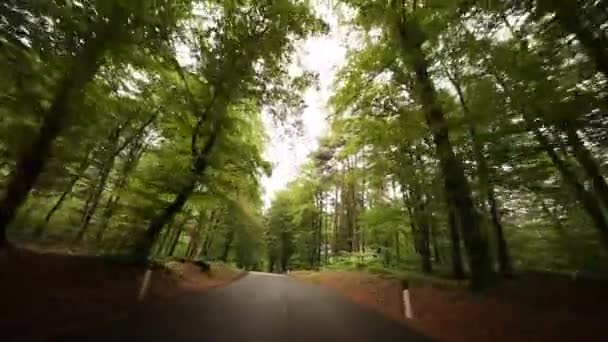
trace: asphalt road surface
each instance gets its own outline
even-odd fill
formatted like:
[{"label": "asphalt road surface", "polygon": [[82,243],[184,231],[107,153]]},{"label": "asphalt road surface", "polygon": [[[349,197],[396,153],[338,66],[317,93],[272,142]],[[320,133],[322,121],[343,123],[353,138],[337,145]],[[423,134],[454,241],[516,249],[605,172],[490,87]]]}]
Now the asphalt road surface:
[{"label": "asphalt road surface", "polygon": [[252,273],[227,286],[199,294],[186,295],[172,302],[147,308],[135,313],[127,319],[111,323],[79,336],[63,337],[56,341],[231,341],[285,341],[289,342],[310,341],[371,341],[375,342],[390,341],[429,341],[430,339],[410,330],[404,325],[386,318],[370,309],[357,305],[330,290],[297,281],[284,276],[258,273]]}]

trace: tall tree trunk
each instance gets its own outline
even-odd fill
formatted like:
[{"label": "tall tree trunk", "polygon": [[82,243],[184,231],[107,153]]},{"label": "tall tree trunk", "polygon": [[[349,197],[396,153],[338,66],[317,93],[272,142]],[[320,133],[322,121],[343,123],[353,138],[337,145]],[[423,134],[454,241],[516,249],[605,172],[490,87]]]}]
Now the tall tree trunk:
[{"label": "tall tree trunk", "polygon": [[273,253],[270,253],[268,260],[268,267],[267,272],[272,273],[274,272],[275,261],[275,257],[274,257]]},{"label": "tall tree trunk", "polygon": [[279,260],[280,264],[280,271],[285,273],[288,269],[289,265],[289,260],[291,256],[291,252],[290,239],[289,233],[284,230],[281,232],[280,245],[280,256]]},{"label": "tall tree trunk", "polygon": [[504,231],[499,212],[498,204],[495,196],[494,187],[492,180],[492,173],[484,154],[484,144],[480,141],[474,119],[470,111],[462,89],[458,72],[455,71],[451,72],[446,66],[445,69],[447,75],[455,89],[462,108],[466,116],[473,147],[473,150],[477,166],[477,173],[479,184],[485,199],[482,203],[487,202],[496,241],[499,270],[500,274],[508,274],[512,273],[512,265],[508,249],[506,240],[504,236]]},{"label": "tall tree trunk", "polygon": [[394,235],[395,251],[396,260],[398,264],[401,262],[400,242],[399,235],[399,231],[396,231]]},{"label": "tall tree trunk", "polygon": [[[364,177],[361,182],[360,191],[360,199],[358,202],[359,213],[357,218],[357,222],[359,222],[359,216],[364,213],[366,209],[365,205],[366,195],[365,190],[366,192],[366,181]],[[362,254],[361,255],[362,259],[364,257],[366,237],[365,235],[365,231],[361,225],[359,225],[359,238],[358,236],[359,244],[359,250]]]},{"label": "tall tree trunk", "polygon": [[345,251],[346,252],[352,252],[351,222],[350,217],[351,211],[349,201],[350,186],[347,184],[346,175],[348,171],[348,165],[346,170],[342,170],[339,207],[339,225],[337,228],[337,247],[336,251],[339,252]]},{"label": "tall tree trunk", "polygon": [[329,262],[329,224],[330,226],[329,206],[330,204],[328,200],[327,205],[328,205],[327,210],[327,211],[324,217],[324,242],[323,246],[324,250],[324,265],[327,265]]},{"label": "tall tree trunk", "polygon": [[418,222],[417,226],[418,230],[417,235],[418,247],[419,253],[421,257],[422,267],[422,271],[425,273],[431,273],[432,271],[431,251],[430,244],[430,229],[428,217],[428,214],[425,210],[425,206],[423,203],[419,203],[417,213],[418,218]]},{"label": "tall tree trunk", "polygon": [[491,186],[487,188],[488,194],[488,200],[490,207],[491,218],[494,228],[496,238],[498,257],[499,272],[504,275],[508,275],[513,272],[511,259],[509,254],[506,240],[504,236],[504,231],[501,220],[496,198],[492,187]]},{"label": "tall tree trunk", "polygon": [[413,201],[408,193],[407,187],[402,183],[401,187],[402,197],[403,202],[406,209],[408,213],[410,226],[411,230],[411,235],[414,241],[413,242],[414,252],[420,254],[419,242],[418,224],[418,217],[414,207]]},{"label": "tall tree trunk", "polygon": [[323,192],[319,192],[319,212],[318,233],[318,237],[317,242],[318,240],[317,253],[317,266],[321,266],[322,262],[323,236],[323,229],[325,213],[324,212],[324,205],[325,205],[323,196],[324,196]]},{"label": "tall tree trunk", "polygon": [[317,238],[317,199],[316,194],[313,197],[313,208],[311,214],[311,225],[310,230],[311,228],[312,239],[311,244],[308,248],[308,262],[310,267],[316,266],[316,260]]},{"label": "tall tree trunk", "polygon": [[43,120],[38,132],[32,139],[32,143],[27,146],[17,160],[8,182],[4,187],[5,191],[0,203],[0,250],[7,245],[6,232],[8,227],[13,221],[18,210],[25,202],[31,190],[38,179],[49,158],[54,141],[69,122],[69,118],[71,111],[71,102],[74,97],[78,96],[92,79],[99,69],[108,43],[112,39],[109,25],[100,29],[95,37],[85,42],[79,54],[72,61],[71,70],[67,71],[58,89],[48,110],[42,114]]},{"label": "tall tree trunk", "polygon": [[434,259],[438,265],[443,263],[443,259],[440,250],[438,238],[437,226],[433,223],[432,225],[431,223],[431,238],[433,249]]},{"label": "tall tree trunk", "polygon": [[311,234],[312,234],[310,244],[307,244],[306,248],[307,248],[306,255],[308,266],[308,267],[312,268],[315,264],[316,244],[316,229],[315,216],[314,212],[312,213],[311,214],[311,220],[310,224]]},{"label": "tall tree trunk", "polygon": [[[456,156],[450,141],[448,127],[445,116],[437,97],[436,91],[428,71],[428,63],[423,53],[422,48],[425,38],[417,22],[408,20],[404,16],[398,27],[404,54],[411,62],[414,70],[417,96],[425,112],[426,120],[432,134],[445,183],[446,192],[450,202],[454,205],[463,235],[471,271],[471,289],[476,290],[481,290],[487,287],[493,278],[492,264],[487,245],[480,228],[479,220],[476,214],[472,198],[470,187],[460,160]],[[404,8],[399,10],[405,16]]]},{"label": "tall tree trunk", "polygon": [[339,219],[339,213],[340,209],[339,200],[339,190],[336,184],[334,194],[334,210],[333,231],[333,235],[332,254],[335,255],[339,250],[339,228],[340,224]]},{"label": "tall tree trunk", "polygon": [[465,276],[462,257],[461,250],[461,244],[459,231],[458,226],[458,220],[456,216],[455,212],[448,202],[448,208],[449,214],[448,221],[450,234],[451,246],[451,252],[452,276],[456,279],[464,279]]}]

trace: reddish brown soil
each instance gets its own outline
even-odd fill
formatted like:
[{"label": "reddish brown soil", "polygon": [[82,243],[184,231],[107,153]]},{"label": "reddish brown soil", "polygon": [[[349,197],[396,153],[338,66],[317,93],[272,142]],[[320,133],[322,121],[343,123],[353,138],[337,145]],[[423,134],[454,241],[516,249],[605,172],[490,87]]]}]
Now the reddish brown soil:
[{"label": "reddish brown soil", "polygon": [[[146,268],[125,263],[107,261],[99,258],[56,254],[45,254],[22,250],[16,250],[9,255],[0,256],[0,335],[3,341],[40,341],[51,336],[89,327],[104,321],[123,317],[140,304],[137,297]],[[150,287],[144,302],[152,302],[172,298],[184,292],[204,290],[227,282],[235,278],[239,273],[232,271],[211,270],[211,275],[201,273],[196,266],[189,264],[173,263],[163,267],[158,267],[152,273]]]},{"label": "reddish brown soil", "polygon": [[492,292],[481,295],[474,295],[461,288],[441,288],[418,284],[412,284],[410,289],[414,315],[414,320],[405,320],[402,313],[399,282],[360,272],[325,272],[314,274],[295,274],[298,278],[334,288],[356,301],[365,305],[371,306],[421,332],[442,341],[591,341],[608,340],[608,331],[604,328],[608,320],[608,296],[605,283],[531,276],[510,281]]},{"label": "reddish brown soil", "polygon": [[308,281],[332,288],[342,293],[347,294],[350,299],[360,304],[372,307],[391,317],[401,320],[403,317],[401,302],[401,288],[400,283],[392,279],[388,279],[375,276],[361,272],[324,272],[320,273],[310,272],[292,272],[291,275],[296,278]]}]

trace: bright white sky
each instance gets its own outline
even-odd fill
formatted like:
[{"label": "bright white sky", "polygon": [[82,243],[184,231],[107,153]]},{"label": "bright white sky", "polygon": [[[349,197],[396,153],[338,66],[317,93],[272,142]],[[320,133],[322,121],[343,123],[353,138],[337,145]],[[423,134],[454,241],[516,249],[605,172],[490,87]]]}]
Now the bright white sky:
[{"label": "bright white sky", "polygon": [[346,33],[338,24],[338,18],[327,4],[320,4],[315,7],[319,14],[330,26],[330,31],[327,35],[310,38],[303,42],[299,47],[298,59],[303,67],[319,74],[320,84],[319,90],[310,88],[305,95],[306,108],[302,118],[304,126],[303,137],[287,137],[270,123],[265,123],[270,140],[265,152],[265,157],[275,166],[271,177],[263,179],[264,197],[265,207],[269,206],[275,193],[285,188],[285,186],[297,176],[300,166],[306,161],[309,154],[317,148],[319,139],[326,133],[328,126],[327,118],[328,114],[326,107],[330,94],[335,75],[339,67],[344,63],[346,50],[342,43]]}]

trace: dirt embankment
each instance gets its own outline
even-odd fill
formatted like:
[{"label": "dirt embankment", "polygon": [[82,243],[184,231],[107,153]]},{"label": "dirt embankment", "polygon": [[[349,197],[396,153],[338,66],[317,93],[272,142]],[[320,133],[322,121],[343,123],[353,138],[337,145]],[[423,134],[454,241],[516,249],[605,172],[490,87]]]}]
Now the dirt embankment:
[{"label": "dirt embankment", "polygon": [[[40,341],[52,336],[92,327],[105,321],[124,317],[132,310],[142,304],[138,298],[146,268],[124,262],[110,261],[94,257],[72,256],[53,253],[40,253],[23,250],[17,250],[9,256],[0,256],[0,336],[2,341]],[[186,292],[195,291],[203,291],[232,281],[240,275],[240,271],[219,265],[212,265],[210,271],[202,273],[199,267],[190,263],[171,262],[161,266],[155,266],[151,274],[150,285],[143,303],[155,302],[172,298]]]},{"label": "dirt embankment", "polygon": [[608,294],[603,283],[550,278],[524,277],[506,282],[503,286],[483,295],[473,295],[461,286],[451,286],[428,284],[416,282],[410,285],[410,290],[414,316],[414,320],[405,320],[403,313],[401,294],[401,281],[362,272],[292,272],[293,277],[333,288],[357,302],[372,307],[422,333],[441,341],[585,341],[608,340],[608,332],[605,328],[606,320],[608,316]]}]

